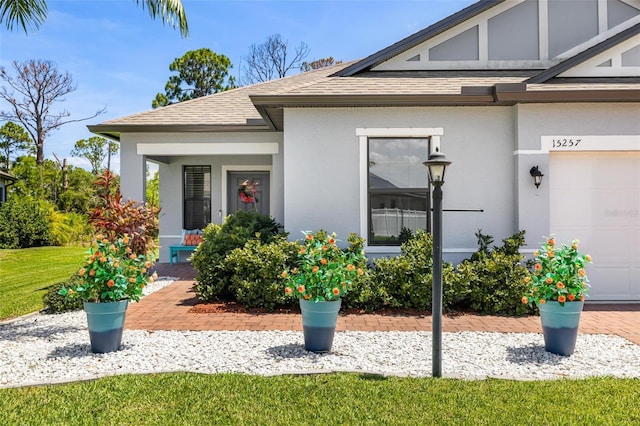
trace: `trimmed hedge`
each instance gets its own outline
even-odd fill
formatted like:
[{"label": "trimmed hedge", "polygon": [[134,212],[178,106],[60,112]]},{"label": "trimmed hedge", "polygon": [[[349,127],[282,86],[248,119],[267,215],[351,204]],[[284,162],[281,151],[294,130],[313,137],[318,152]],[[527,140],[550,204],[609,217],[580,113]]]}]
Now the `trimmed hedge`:
[{"label": "trimmed hedge", "polygon": [[271,311],[277,305],[291,304],[291,299],[285,296],[284,288],[279,278],[282,271],[294,267],[300,245],[296,242],[289,242],[284,235],[277,235],[271,242],[266,244],[257,239],[248,240],[243,248],[237,248],[227,255],[223,262],[223,269],[231,275],[231,285],[230,289],[237,301],[245,304],[250,308],[263,307]]},{"label": "trimmed hedge", "polygon": [[260,240],[263,244],[267,244],[275,240],[277,235],[287,235],[280,231],[281,226],[273,219],[266,215],[262,215],[254,211],[239,211],[228,217],[222,225],[210,224],[205,228],[202,242],[197,248],[191,258],[193,265],[197,272],[194,289],[199,299],[205,301],[227,299],[234,296],[231,287],[231,279],[234,273],[227,268],[224,262],[226,256],[235,249],[243,247],[249,240],[256,239]]},{"label": "trimmed hedge", "polygon": [[[291,303],[284,295],[284,284],[279,278],[282,271],[294,266],[300,244],[286,241],[286,234],[279,234],[277,225],[271,218],[260,217],[255,213],[238,212],[221,225],[210,225],[205,229],[204,240],[192,258],[198,273],[194,287],[200,300],[235,300],[251,308],[262,307],[272,311],[275,306]],[[519,250],[524,243],[524,230],[504,240],[502,246],[489,247],[494,239],[479,230],[477,234],[479,250],[455,267],[450,263],[443,263],[443,311],[469,309],[485,314],[521,315],[535,311],[521,302],[521,295],[525,292],[524,277],[528,274]],[[372,267],[367,267],[366,260],[359,266],[367,272],[354,283],[353,289],[342,299],[345,308],[356,308],[371,312],[384,307],[415,309],[426,311],[432,310],[433,245],[432,235],[419,230],[415,235],[407,236],[407,241],[401,245],[401,254],[395,257],[374,259]],[[354,233],[348,237],[348,251],[364,249],[364,239]]]},{"label": "trimmed hedge", "polygon": [[[370,275],[372,283],[368,284],[378,289],[378,294],[385,294],[384,300],[372,300],[372,306],[378,306],[382,302],[392,307],[425,310],[431,310],[432,300],[433,258],[432,259],[433,244],[432,235],[420,229],[416,234],[409,237],[407,241],[401,245],[401,254],[395,257],[375,259],[373,268]],[[443,262],[443,309],[451,307],[461,297],[454,288],[460,285],[451,263]]]},{"label": "trimmed hedge", "polygon": [[521,231],[507,238],[502,240],[502,247],[494,246],[491,250],[487,247],[494,240],[489,236],[484,236],[480,229],[476,234],[480,248],[471,258],[458,265],[457,271],[464,274],[469,283],[469,292],[466,298],[465,302],[468,307],[483,314],[490,314],[521,315],[536,312],[534,309],[525,304],[521,303],[521,298],[528,288],[523,279],[528,275],[527,267],[523,264],[524,257],[519,251],[525,242],[525,231]]}]

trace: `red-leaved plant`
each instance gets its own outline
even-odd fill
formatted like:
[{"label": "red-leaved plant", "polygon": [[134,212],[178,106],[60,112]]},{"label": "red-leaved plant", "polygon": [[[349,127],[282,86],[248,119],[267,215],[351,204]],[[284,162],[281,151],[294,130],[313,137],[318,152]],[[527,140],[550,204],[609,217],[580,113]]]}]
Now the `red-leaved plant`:
[{"label": "red-leaved plant", "polygon": [[146,203],[142,203],[131,200],[123,202],[118,186],[115,190],[110,187],[115,176],[107,169],[103,175],[99,176],[95,183],[100,188],[101,204],[90,212],[89,220],[94,227],[97,233],[102,234],[104,238],[113,241],[126,234],[130,240],[131,250],[136,254],[146,255],[156,248],[155,239],[159,229],[158,213],[160,209]]}]

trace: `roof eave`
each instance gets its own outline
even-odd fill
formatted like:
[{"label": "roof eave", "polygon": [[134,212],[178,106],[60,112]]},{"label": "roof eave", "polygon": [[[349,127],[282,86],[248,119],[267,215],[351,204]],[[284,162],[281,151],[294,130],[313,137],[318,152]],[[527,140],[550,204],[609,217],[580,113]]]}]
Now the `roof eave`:
[{"label": "roof eave", "polygon": [[541,90],[523,90],[517,87],[500,87],[497,85],[495,92],[496,102],[509,104],[526,103],[564,103],[587,102],[640,102],[640,89],[612,89],[590,90],[555,90],[551,91]]},{"label": "roof eave", "polygon": [[224,125],[196,124],[162,125],[146,124],[142,125],[130,124],[123,125],[115,124],[108,124],[88,125],[87,127],[90,132],[112,139],[119,141],[121,133],[199,133],[206,132],[210,133],[219,132],[249,132],[270,131],[274,130],[269,125],[260,120],[260,124],[234,124]]},{"label": "roof eave", "polygon": [[19,179],[15,177],[4,171],[0,170],[0,178],[11,181],[16,181]]},{"label": "roof eave", "polygon": [[414,95],[410,94],[384,95],[257,95],[251,96],[252,102],[263,117],[268,117],[268,121],[273,124],[275,131],[284,131],[283,115],[279,112],[286,108],[312,108],[317,107],[321,108],[378,107],[408,107],[431,106],[467,106],[494,105],[495,101],[491,87],[474,87],[472,88],[463,88],[462,94],[452,94]]},{"label": "roof eave", "polygon": [[473,105],[493,103],[494,99],[489,90],[481,90],[474,93],[454,94],[393,94],[329,95],[257,95],[251,96],[252,102],[259,108],[263,110],[267,107],[369,107],[380,106],[384,107],[393,106],[424,106],[453,104],[457,105],[464,104]]},{"label": "roof eave", "polygon": [[492,86],[463,87],[460,94],[384,94],[362,95],[255,95],[250,98],[261,112],[267,114],[270,108],[325,107],[365,107],[441,106],[454,105],[460,106],[497,105],[513,105],[519,102],[640,102],[640,89],[561,90],[532,90],[528,90],[527,85],[523,83],[505,83]]}]

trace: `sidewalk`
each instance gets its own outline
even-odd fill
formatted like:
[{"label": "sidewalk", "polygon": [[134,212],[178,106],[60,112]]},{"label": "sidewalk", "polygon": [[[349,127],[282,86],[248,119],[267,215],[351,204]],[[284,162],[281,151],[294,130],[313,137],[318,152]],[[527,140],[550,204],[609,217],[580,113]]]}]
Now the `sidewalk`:
[{"label": "sidewalk", "polygon": [[[161,263],[155,267],[160,276],[181,277],[175,283],[144,298],[138,303],[133,303],[129,305],[125,327],[129,329],[164,330],[302,330],[300,314],[263,313],[195,313],[190,311],[198,301],[192,289],[195,273],[189,264],[170,265]],[[640,304],[616,305],[587,304],[582,314],[580,324],[580,333],[597,334],[615,334],[640,345]],[[505,317],[463,314],[444,316],[442,323],[444,332],[473,331],[510,333],[514,332],[541,333],[540,317]],[[338,319],[336,331],[431,331],[432,319],[430,315],[413,315],[341,314]]]}]

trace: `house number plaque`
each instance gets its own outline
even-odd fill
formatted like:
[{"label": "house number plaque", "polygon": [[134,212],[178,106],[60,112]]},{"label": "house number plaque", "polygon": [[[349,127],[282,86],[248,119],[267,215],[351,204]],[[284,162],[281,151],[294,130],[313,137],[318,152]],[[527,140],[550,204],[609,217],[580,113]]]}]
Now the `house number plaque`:
[{"label": "house number plaque", "polygon": [[551,151],[640,151],[640,135],[589,135],[585,136],[569,135],[557,135],[553,136],[541,136],[541,149],[546,152]]}]

